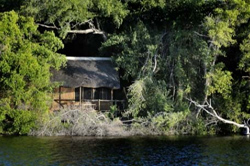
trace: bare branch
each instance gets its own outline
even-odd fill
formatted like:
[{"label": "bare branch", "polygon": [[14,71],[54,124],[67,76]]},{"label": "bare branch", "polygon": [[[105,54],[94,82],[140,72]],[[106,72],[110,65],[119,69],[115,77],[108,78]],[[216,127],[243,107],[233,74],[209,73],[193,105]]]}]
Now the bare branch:
[{"label": "bare branch", "polygon": [[250,79],[250,76],[242,76],[243,79]]},{"label": "bare branch", "polygon": [[[147,55],[147,57],[141,69],[142,73],[142,75],[144,75],[146,66],[148,63],[149,58],[149,54],[150,54],[148,50]],[[141,77],[141,73],[139,73],[139,79]]]},{"label": "bare branch", "polygon": [[208,114],[214,117],[216,116],[212,113],[207,109],[206,110],[206,105],[201,105],[198,103],[190,99],[186,99],[188,100],[192,103],[197,107],[201,109],[202,110],[203,110]]},{"label": "bare branch", "polygon": [[[211,65],[212,66],[209,70],[208,68],[206,64],[207,63],[203,63],[204,67],[203,65],[204,69],[204,73],[205,77],[208,73],[213,73],[214,71],[214,67],[217,60],[217,56],[214,56],[213,59],[213,61]],[[211,83],[211,78],[209,77],[208,76],[205,80],[205,94],[202,104],[204,105],[207,100],[208,96],[207,93],[207,89]],[[214,46],[214,45],[211,41],[209,45],[209,50],[211,50]],[[201,108],[199,108],[197,114],[196,113],[196,118],[198,118],[199,114],[200,116]],[[210,53],[210,51],[208,51],[207,54],[208,56]],[[214,41],[214,39],[211,40]],[[211,101],[210,102],[211,104]]]},{"label": "bare branch", "polygon": [[106,34],[102,31],[95,29],[88,29],[84,30],[71,30],[67,31],[67,33],[82,34],[90,34],[88,33],[99,34],[103,35]]},{"label": "bare branch", "polygon": [[209,36],[201,34],[195,31],[194,32],[195,34],[201,37],[204,37],[209,38]]},{"label": "bare branch", "polygon": [[240,128],[244,128],[246,129],[246,133],[247,135],[250,134],[249,131],[249,127],[245,124],[240,124],[236,122],[226,119],[223,118],[219,116],[215,110],[212,106],[211,103],[211,99],[210,102],[207,102],[206,100],[205,105],[200,105],[200,104],[196,102],[191,99],[186,99],[188,100],[195,105],[195,106],[204,111],[213,117],[214,117],[219,120],[223,122],[223,123],[230,124],[234,125]]},{"label": "bare branch", "polygon": [[154,64],[153,73],[155,73],[157,65],[157,61],[156,57],[157,59],[157,54],[155,54],[154,57]]},{"label": "bare branch", "polygon": [[87,24],[92,23],[92,21],[94,20],[90,19],[83,22],[80,22],[79,24],[79,22],[72,26],[72,28],[76,28],[75,27],[83,25],[89,23]]},{"label": "bare branch", "polygon": [[[105,32],[95,28],[94,27],[93,22],[92,24],[90,20],[89,25],[90,23],[90,27],[89,29],[81,30],[68,30],[67,33],[80,34],[87,34],[91,33],[96,34],[103,35],[105,41],[106,37],[107,39]],[[38,23],[36,24],[42,27],[50,29],[60,30],[62,29],[55,26],[51,26],[43,24]]]},{"label": "bare branch", "polygon": [[60,30],[61,29],[55,26],[51,26],[43,24],[37,23],[37,25],[38,25],[45,28],[52,29]]},{"label": "bare branch", "polygon": [[100,26],[99,22],[97,18],[95,18],[97,27],[97,29],[101,29]]},{"label": "bare branch", "polygon": [[218,121],[214,120],[215,121],[211,121],[205,124],[206,127],[213,124],[217,124]]}]

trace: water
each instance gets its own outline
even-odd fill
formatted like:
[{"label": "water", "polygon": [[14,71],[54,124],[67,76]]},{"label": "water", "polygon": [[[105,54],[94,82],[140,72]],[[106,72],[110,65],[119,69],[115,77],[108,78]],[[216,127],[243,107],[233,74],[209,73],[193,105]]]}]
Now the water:
[{"label": "water", "polygon": [[67,165],[106,166],[113,166],[134,165],[138,166],[143,165],[147,166],[184,165],[250,165],[250,138],[243,136],[232,136],[228,137],[140,137],[118,138],[94,138],[72,137],[0,137],[0,165],[12,166],[13,165],[41,165],[62,166]]}]

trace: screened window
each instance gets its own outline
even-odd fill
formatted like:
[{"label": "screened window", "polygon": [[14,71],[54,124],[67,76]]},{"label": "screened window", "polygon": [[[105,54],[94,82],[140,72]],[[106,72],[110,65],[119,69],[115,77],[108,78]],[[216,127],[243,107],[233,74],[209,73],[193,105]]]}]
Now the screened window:
[{"label": "screened window", "polygon": [[[110,100],[111,98],[111,89],[107,88],[99,88],[95,89],[89,88],[82,88],[82,99],[97,99]],[[79,101],[80,99],[80,88],[75,88],[75,101]]]},{"label": "screened window", "polygon": [[100,93],[99,89],[94,89],[94,99],[100,99]]},{"label": "screened window", "polygon": [[110,100],[111,98],[111,89],[105,88],[99,88],[97,89],[96,90],[96,94],[98,94],[98,99]]},{"label": "screened window", "polygon": [[84,88],[84,99],[92,99],[92,89],[90,88]]},{"label": "screened window", "polygon": [[79,96],[80,92],[80,88],[75,88],[75,101],[80,101],[80,94]]}]

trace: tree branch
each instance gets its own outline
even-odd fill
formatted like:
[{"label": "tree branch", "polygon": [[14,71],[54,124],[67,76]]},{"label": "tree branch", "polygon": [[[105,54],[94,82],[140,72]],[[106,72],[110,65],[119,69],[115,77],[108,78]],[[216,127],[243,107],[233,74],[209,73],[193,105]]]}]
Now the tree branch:
[{"label": "tree branch", "polygon": [[249,135],[250,134],[249,131],[249,127],[245,124],[240,124],[236,122],[226,119],[223,118],[219,116],[215,110],[212,106],[211,103],[211,99],[210,102],[208,102],[206,101],[205,105],[200,105],[200,104],[196,102],[191,99],[186,99],[189,101],[195,105],[195,106],[204,111],[208,114],[223,122],[223,123],[230,124],[234,125],[240,128],[245,128],[246,130],[245,134]]},{"label": "tree branch", "polygon": [[106,33],[97,29],[87,29],[85,30],[71,30],[67,31],[67,33],[82,34],[90,34],[88,33],[99,34],[103,35]]},{"label": "tree branch", "polygon": [[242,76],[243,79],[250,79],[250,76]]},{"label": "tree branch", "polygon": [[[213,58],[213,61],[209,70],[205,62],[203,63],[204,67],[204,73],[205,77],[208,73],[213,73],[215,64],[217,60],[217,56],[216,54]],[[207,90],[209,86],[211,83],[211,79],[210,77],[206,77],[205,84],[205,94],[202,104],[204,105],[207,101],[208,96],[207,94]],[[214,46],[214,45],[211,41],[209,45],[209,50],[208,50],[207,55],[209,56],[210,51],[208,51],[211,50]],[[196,115],[196,117],[197,119],[201,111],[201,109],[200,107]],[[214,39],[211,40],[214,41]]]},{"label": "tree branch", "polygon": [[153,73],[155,73],[157,65],[157,61],[156,57],[157,59],[157,54],[155,54],[154,57],[154,64]]},{"label": "tree branch", "polygon": [[[104,39],[105,39],[107,38],[105,32],[100,30],[93,27],[93,24],[91,24],[91,28],[83,30],[70,30],[66,31],[67,33],[80,34],[87,34],[91,33],[96,34],[103,35]],[[51,26],[43,24],[37,23],[37,25],[38,25],[45,28],[50,29],[60,30],[62,29],[55,26]]]},{"label": "tree branch", "polygon": [[52,29],[60,30],[61,29],[55,26],[51,26],[43,24],[37,23],[37,25],[38,25],[45,28]]},{"label": "tree branch", "polygon": [[72,26],[72,28],[76,28],[75,27],[83,25],[87,23],[90,24],[90,23],[93,24],[92,21],[94,20],[90,19],[83,22],[80,22],[79,24],[79,22]]},{"label": "tree branch", "polygon": [[201,34],[195,31],[194,32],[195,34],[201,37],[209,38],[209,36]]}]

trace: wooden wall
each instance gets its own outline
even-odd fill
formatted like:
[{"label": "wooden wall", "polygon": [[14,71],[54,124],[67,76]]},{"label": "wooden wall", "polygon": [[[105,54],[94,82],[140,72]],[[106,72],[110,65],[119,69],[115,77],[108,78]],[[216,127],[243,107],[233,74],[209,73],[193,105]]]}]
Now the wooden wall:
[{"label": "wooden wall", "polygon": [[[75,88],[71,88],[61,87],[61,100],[75,100]],[[54,91],[54,99],[59,99],[59,88],[56,88]]]},{"label": "wooden wall", "polygon": [[[75,100],[75,88],[72,88],[60,87],[60,91],[59,88],[57,88],[54,90],[53,97],[54,100],[52,106],[51,110],[59,110],[60,108],[59,103],[59,99],[61,99],[60,104],[63,105],[74,105],[76,104],[74,100]],[[59,96],[59,92],[61,91],[61,96]],[[63,101],[66,100],[68,101]],[[79,102],[78,103],[79,105]]]}]

